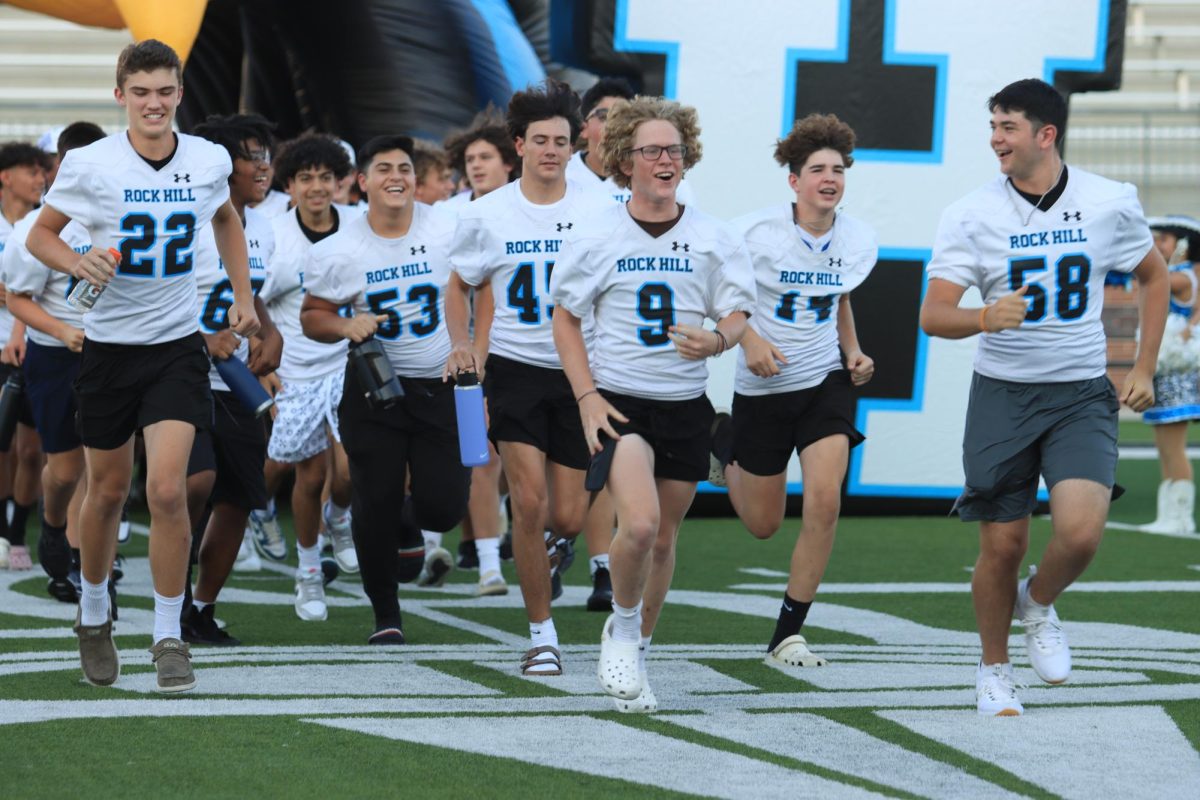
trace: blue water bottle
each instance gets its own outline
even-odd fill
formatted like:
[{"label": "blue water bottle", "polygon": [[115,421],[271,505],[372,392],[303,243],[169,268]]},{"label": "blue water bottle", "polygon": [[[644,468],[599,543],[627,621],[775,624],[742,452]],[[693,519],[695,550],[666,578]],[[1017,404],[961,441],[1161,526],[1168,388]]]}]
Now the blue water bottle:
[{"label": "blue water bottle", "polygon": [[267,412],[275,402],[246,365],[238,358],[231,357],[226,359],[214,360],[217,371],[237,400],[258,418]]},{"label": "blue water bottle", "polygon": [[483,388],[479,383],[477,374],[473,372],[459,372],[456,378],[456,385],[454,391],[461,461],[464,466],[472,467],[487,464],[490,459],[484,408]]}]

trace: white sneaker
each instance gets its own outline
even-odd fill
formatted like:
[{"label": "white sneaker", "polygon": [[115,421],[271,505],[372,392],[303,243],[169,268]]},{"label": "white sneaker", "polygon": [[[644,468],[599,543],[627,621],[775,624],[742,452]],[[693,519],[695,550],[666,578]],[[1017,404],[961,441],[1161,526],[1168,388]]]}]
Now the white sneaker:
[{"label": "white sneaker", "polygon": [[427,551],[422,569],[417,580],[418,587],[438,587],[443,585],[448,574],[451,570],[453,565],[453,558],[446,548],[438,547]]},{"label": "white sneaker", "polygon": [[278,522],[277,515],[273,513],[269,514],[265,511],[253,510],[249,515],[248,524],[253,536],[253,541],[256,548],[262,556],[276,562],[281,562],[287,559],[288,547]]},{"label": "white sneaker", "polygon": [[[508,586],[500,572],[495,570],[490,570],[482,575],[475,593],[476,597],[506,595],[508,592]],[[424,569],[421,574],[424,575]]]},{"label": "white sneaker", "polygon": [[233,567],[234,572],[257,572],[262,570],[262,562],[253,544],[253,534],[247,527]]},{"label": "white sneaker", "polygon": [[319,570],[296,571],[295,588],[296,595],[294,607],[299,619],[306,621],[326,621],[328,614],[324,589],[323,573]]},{"label": "white sneaker", "polygon": [[642,683],[638,666],[639,642],[628,643],[613,641],[610,632],[615,619],[615,614],[610,614],[602,628],[601,646],[597,669],[597,676],[602,689],[611,696],[618,699],[630,701],[637,699],[642,691]]},{"label": "white sneaker", "polygon": [[0,537],[0,569],[7,569],[9,566],[9,555],[11,547],[11,543],[5,537]]},{"label": "white sneaker", "polygon": [[1019,583],[1014,614],[1023,624],[1028,654],[1032,668],[1045,683],[1060,684],[1067,680],[1071,671],[1071,656],[1069,646],[1059,618],[1052,604],[1043,615],[1032,609],[1033,604],[1029,597],[1029,584],[1036,572],[1036,567],[1031,565],[1029,576]]},{"label": "white sneaker", "polygon": [[625,700],[613,697],[615,708],[622,713],[640,713],[647,714],[656,712],[658,708],[657,700],[649,684],[647,672],[644,668],[639,668],[639,675],[641,691],[637,698],[633,700]]},{"label": "white sneaker", "polygon": [[348,511],[340,520],[328,516],[328,503],[323,511],[324,520],[331,540],[335,558],[341,570],[348,573],[358,573],[360,569],[359,562],[352,535],[350,514]]},{"label": "white sneaker", "polygon": [[119,524],[117,540],[118,544],[126,544],[130,540],[131,534],[131,525],[128,519],[127,510],[123,508]]},{"label": "white sneaker", "polygon": [[827,665],[827,660],[813,653],[808,649],[806,639],[802,635],[796,634],[785,638],[773,649],[768,654],[765,660],[769,663],[773,662],[795,667],[818,667]]},{"label": "white sneaker", "polygon": [[1017,684],[1010,663],[987,665],[981,663],[977,669],[976,682],[977,714],[989,716],[1020,716],[1023,712],[1023,707],[1016,695]]}]

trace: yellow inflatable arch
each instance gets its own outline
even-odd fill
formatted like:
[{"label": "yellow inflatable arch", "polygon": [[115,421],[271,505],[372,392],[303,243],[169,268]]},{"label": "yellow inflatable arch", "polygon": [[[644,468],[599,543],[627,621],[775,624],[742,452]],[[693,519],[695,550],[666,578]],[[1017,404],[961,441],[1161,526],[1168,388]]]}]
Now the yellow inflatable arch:
[{"label": "yellow inflatable arch", "polygon": [[186,61],[199,30],[208,0],[6,0],[11,5],[88,26],[116,29],[128,29],[135,41],[154,38],[162,41],[174,48],[182,60]]}]

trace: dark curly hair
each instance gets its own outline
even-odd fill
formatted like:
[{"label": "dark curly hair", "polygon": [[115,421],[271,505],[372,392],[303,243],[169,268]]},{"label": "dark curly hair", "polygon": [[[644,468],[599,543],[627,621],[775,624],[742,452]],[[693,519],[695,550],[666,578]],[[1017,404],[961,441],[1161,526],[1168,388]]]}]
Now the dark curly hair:
[{"label": "dark curly hair", "polygon": [[284,187],[299,172],[310,169],[328,168],[338,180],[345,178],[354,168],[345,149],[335,137],[319,133],[306,133],[282,145],[274,162],[275,179]]},{"label": "dark curly hair", "polygon": [[448,135],[443,144],[452,167],[460,174],[465,173],[465,150],[474,142],[484,140],[497,148],[504,164],[514,168],[514,177],[519,163],[512,137],[510,137],[503,119],[494,107],[490,106],[475,116],[470,129]]},{"label": "dark curly hair", "polygon": [[514,94],[510,100],[506,117],[506,124],[509,136],[513,139],[525,137],[530,123],[561,117],[569,123],[570,139],[574,143],[582,129],[582,118],[580,114],[580,99],[571,87],[564,82],[548,79],[541,83]]},{"label": "dark curly hair", "polygon": [[856,137],[853,129],[834,115],[811,114],[796,122],[790,133],[784,138],[777,141],[774,157],[779,164],[787,167],[791,173],[799,173],[804,164],[813,153],[823,149],[833,149],[842,155],[845,167],[849,168],[853,163],[852,153],[855,145]]}]

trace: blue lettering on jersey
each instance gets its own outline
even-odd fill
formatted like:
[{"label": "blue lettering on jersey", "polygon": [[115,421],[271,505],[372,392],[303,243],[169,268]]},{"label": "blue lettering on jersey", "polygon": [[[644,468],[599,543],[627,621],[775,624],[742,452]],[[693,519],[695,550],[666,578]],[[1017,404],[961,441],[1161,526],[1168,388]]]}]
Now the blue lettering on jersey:
[{"label": "blue lettering on jersey", "polygon": [[191,188],[173,188],[169,189],[124,189],[124,203],[165,203],[196,202],[197,200]]},{"label": "blue lettering on jersey", "polygon": [[538,253],[544,253],[553,254],[559,251],[562,239],[547,239],[545,240],[525,240],[509,241],[505,243],[505,249],[506,255],[518,255]]},{"label": "blue lettering on jersey", "polygon": [[630,257],[616,260],[617,273],[650,271],[667,272],[679,272],[690,273],[694,271],[690,264],[690,259],[677,257]]},{"label": "blue lettering on jersey", "polygon": [[1010,236],[1010,249],[1017,249],[1035,247],[1044,247],[1053,244],[1067,244],[1087,242],[1083,227],[1078,228],[1058,229],[1050,231],[1041,231],[1019,234]]},{"label": "blue lettering on jersey", "polygon": [[[432,269],[427,262],[419,262],[410,264],[373,270],[366,272],[367,285],[372,285],[400,279],[424,275],[432,273]],[[303,279],[301,275],[301,282],[303,285]]]},{"label": "blue lettering on jersey", "polygon": [[839,287],[843,286],[841,274],[828,272],[810,271],[781,270],[779,279],[780,283],[786,284],[820,286]]}]

